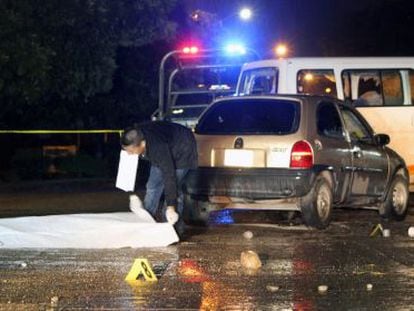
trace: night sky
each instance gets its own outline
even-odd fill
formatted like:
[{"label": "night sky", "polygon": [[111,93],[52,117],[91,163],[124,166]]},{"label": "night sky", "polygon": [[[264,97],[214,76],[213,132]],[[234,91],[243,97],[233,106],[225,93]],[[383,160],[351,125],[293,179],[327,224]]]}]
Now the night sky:
[{"label": "night sky", "polygon": [[[227,1],[213,0],[186,0],[185,5],[188,12],[199,9],[215,14],[222,22],[223,41],[230,40],[239,40],[252,47],[259,50],[264,57],[271,57],[274,44],[281,41],[288,43],[292,50],[291,56],[412,56],[414,52],[414,38],[412,29],[414,28],[414,1],[402,0],[268,0],[231,0]],[[251,7],[255,13],[252,20],[248,22],[242,22],[238,19],[237,12],[243,6]]]}]

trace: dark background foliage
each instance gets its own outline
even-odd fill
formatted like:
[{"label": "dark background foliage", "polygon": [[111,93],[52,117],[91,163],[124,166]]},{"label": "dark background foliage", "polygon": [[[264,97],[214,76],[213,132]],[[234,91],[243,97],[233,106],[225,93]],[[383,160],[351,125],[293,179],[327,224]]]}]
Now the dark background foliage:
[{"label": "dark background foliage", "polygon": [[[238,1],[196,0],[171,1],[167,0],[73,0],[69,1],[49,0],[0,0],[0,128],[34,129],[39,128],[117,128],[147,119],[156,108],[159,62],[165,53],[186,41],[198,42],[210,47],[216,47],[230,38],[241,39],[266,57],[272,57],[272,47],[276,41],[285,41],[290,45],[294,56],[352,56],[413,55],[414,41],[412,29],[414,16],[413,5],[407,0],[314,1],[296,0],[252,0],[248,3],[254,12],[254,19],[248,23],[241,23],[236,13],[245,2]],[[191,12],[200,11],[201,18],[196,23],[190,19]]]}]

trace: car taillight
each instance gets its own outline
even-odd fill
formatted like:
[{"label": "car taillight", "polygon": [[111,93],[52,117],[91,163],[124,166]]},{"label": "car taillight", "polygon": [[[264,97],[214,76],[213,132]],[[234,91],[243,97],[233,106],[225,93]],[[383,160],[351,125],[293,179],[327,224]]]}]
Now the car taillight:
[{"label": "car taillight", "polygon": [[308,142],[306,141],[299,141],[294,144],[294,145],[292,149],[291,154],[290,168],[311,168],[313,165],[313,153],[312,148]]}]

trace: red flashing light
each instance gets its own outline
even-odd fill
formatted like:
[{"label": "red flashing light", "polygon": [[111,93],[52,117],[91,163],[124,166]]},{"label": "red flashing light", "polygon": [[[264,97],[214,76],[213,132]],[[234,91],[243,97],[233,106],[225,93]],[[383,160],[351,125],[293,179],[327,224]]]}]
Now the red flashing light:
[{"label": "red flashing light", "polygon": [[190,46],[192,47],[184,47],[182,50],[183,53],[188,54],[194,54],[198,53],[199,49],[199,48],[195,46]]},{"label": "red flashing light", "polygon": [[299,168],[304,169],[311,168],[313,165],[313,153],[311,145],[306,141],[299,141],[294,144],[294,145],[291,152],[291,157],[290,168]]}]

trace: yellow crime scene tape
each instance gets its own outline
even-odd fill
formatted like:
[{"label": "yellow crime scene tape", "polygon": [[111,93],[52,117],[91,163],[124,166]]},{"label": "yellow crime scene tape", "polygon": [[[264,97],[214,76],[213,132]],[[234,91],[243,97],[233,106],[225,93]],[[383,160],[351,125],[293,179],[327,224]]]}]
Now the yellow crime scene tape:
[{"label": "yellow crime scene tape", "polygon": [[96,130],[0,130],[0,134],[86,134],[107,133],[115,133],[122,134],[123,130],[117,130],[119,129],[114,130],[104,129],[100,129]]}]

